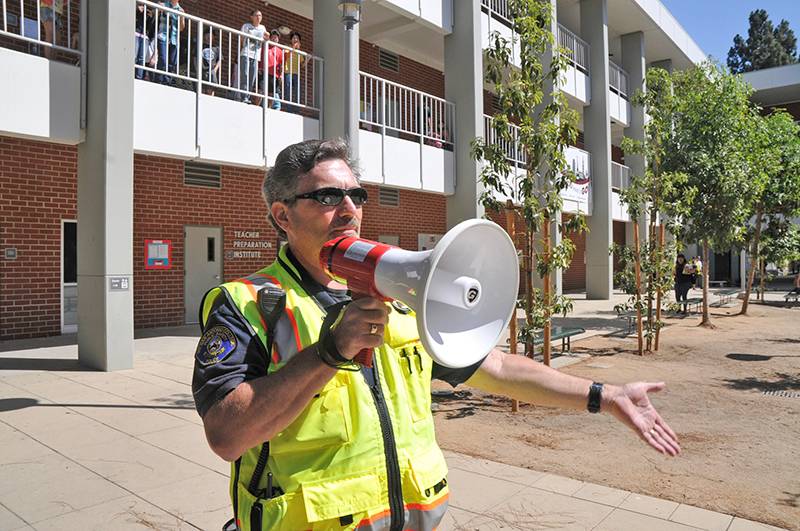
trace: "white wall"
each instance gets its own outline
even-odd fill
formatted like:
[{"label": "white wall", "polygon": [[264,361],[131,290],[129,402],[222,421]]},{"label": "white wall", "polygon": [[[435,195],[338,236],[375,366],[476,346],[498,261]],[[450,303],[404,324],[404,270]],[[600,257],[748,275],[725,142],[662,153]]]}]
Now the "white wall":
[{"label": "white wall", "polygon": [[412,141],[389,136],[384,136],[379,133],[361,129],[359,133],[360,164],[362,171],[362,180],[369,183],[386,185],[391,187],[418,190],[449,195],[454,193],[454,161],[453,152]]},{"label": "white wall", "polygon": [[590,79],[588,75],[572,65],[568,65],[562,77],[561,89],[567,94],[573,97],[587,106],[591,101]]},{"label": "white wall", "polygon": [[0,48],[0,70],[3,74],[0,83],[0,135],[14,136],[74,145],[81,142],[80,117],[80,69],[76,66],[3,48]]},{"label": "white wall", "polygon": [[231,165],[260,168],[272,164],[280,151],[289,144],[320,137],[319,120],[297,114],[267,109],[265,117],[263,108],[223,98],[201,94],[198,99],[197,92],[136,80],[134,94],[134,148],[136,152]]},{"label": "white wall", "polygon": [[392,9],[412,18],[417,18],[422,22],[442,30],[446,33],[452,32],[453,18],[453,0],[377,0],[381,3]]},{"label": "white wall", "polygon": [[610,118],[625,127],[629,126],[630,114],[630,105],[629,101],[613,91],[609,87],[608,92],[609,112]]},{"label": "white wall", "polygon": [[631,221],[630,215],[628,213],[627,206],[621,203],[619,194],[616,190],[612,190],[612,219],[618,221]]}]

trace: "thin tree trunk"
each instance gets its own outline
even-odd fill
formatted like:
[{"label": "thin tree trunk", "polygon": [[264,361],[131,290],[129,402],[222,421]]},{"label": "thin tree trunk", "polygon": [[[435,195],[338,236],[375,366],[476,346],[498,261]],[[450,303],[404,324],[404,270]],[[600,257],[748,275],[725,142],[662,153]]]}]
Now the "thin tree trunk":
[{"label": "thin tree trunk", "polygon": [[[655,272],[651,272],[648,276],[647,291],[647,299],[648,303],[647,316],[647,328],[648,332],[647,343],[647,351],[650,352],[653,348],[653,331],[654,327],[653,312],[653,295],[655,280]],[[651,214],[649,231],[649,239],[647,243],[648,259],[652,269],[655,263],[656,243],[656,229],[655,220],[657,217],[657,212],[652,209]]]},{"label": "thin tree trunk", "polygon": [[711,323],[709,314],[708,295],[709,265],[709,254],[708,241],[704,239],[703,244],[703,290],[702,313],[702,317],[701,326],[713,328],[713,324]]},{"label": "thin tree trunk", "polygon": [[[654,351],[659,351],[659,344],[661,321],[661,300],[662,296],[661,283],[657,281],[656,288],[656,315],[655,324],[656,326],[654,344]],[[660,267],[662,258],[662,254],[664,246],[665,234],[665,229],[663,223],[659,227],[659,234],[657,254],[658,264]]]},{"label": "thin tree trunk", "polygon": [[[509,324],[509,352],[512,356],[517,354],[517,326],[516,305],[513,314]],[[507,230],[511,237],[513,242],[516,242],[515,214],[511,200],[509,200],[506,210],[506,220]],[[519,408],[519,404],[518,400],[514,399],[512,401],[512,412],[518,412]]]},{"label": "thin tree trunk", "polygon": [[765,301],[765,275],[766,263],[763,257],[760,261],[760,295],[762,303]]},{"label": "thin tree trunk", "polygon": [[641,258],[640,253],[639,228],[639,223],[637,221],[634,232],[635,273],[636,289],[636,295],[635,299],[636,309],[637,333],[638,343],[638,353],[641,357],[643,354],[643,327],[641,309],[641,279],[640,262]]},{"label": "thin tree trunk", "polygon": [[[550,275],[549,272],[544,275],[543,282],[543,293],[545,317],[545,321],[543,333],[543,363],[549,367],[551,358],[551,325],[550,314],[551,296]],[[550,223],[549,216],[545,215],[543,222],[543,258],[545,262],[549,264],[551,239],[550,238]]]},{"label": "thin tree trunk", "polygon": [[[533,264],[533,234],[529,227],[526,227],[526,273],[525,277],[526,305],[526,324],[529,331],[532,325],[530,318],[533,310],[533,288],[532,284]],[[534,344],[530,334],[526,336],[525,347],[525,354],[532,359],[534,358]]]},{"label": "thin tree trunk", "polygon": [[751,249],[751,265],[747,281],[743,300],[740,315],[747,315],[748,306],[755,275],[756,266],[759,262],[758,259],[760,238],[763,213],[760,207],[757,212],[755,226],[756,226],[754,238]]}]

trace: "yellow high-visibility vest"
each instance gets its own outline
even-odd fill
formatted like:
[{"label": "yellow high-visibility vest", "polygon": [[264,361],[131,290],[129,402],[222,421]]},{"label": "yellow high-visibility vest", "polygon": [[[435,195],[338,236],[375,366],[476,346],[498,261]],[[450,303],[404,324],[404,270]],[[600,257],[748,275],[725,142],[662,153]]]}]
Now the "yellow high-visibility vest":
[{"label": "yellow high-visibility vest", "polygon": [[[239,529],[252,530],[253,505],[260,505],[261,530],[389,529],[391,518],[403,518],[405,529],[432,529],[439,524],[448,506],[447,465],[435,439],[430,390],[432,361],[420,343],[414,313],[405,315],[393,310],[385,328],[384,345],[374,350],[377,387],[371,387],[362,373],[340,370],[315,396],[296,419],[269,442],[269,456],[256,490],[248,490],[263,445],[249,449],[232,465],[231,494]],[[312,297],[305,292],[299,281],[301,275],[287,258],[284,246],[274,264],[248,277],[227,283],[210,291],[203,304],[203,323],[207,320],[216,297],[224,288],[263,344],[267,345],[266,324],[257,308],[256,297],[259,289],[270,284],[283,290],[286,295],[285,309],[274,325],[268,374],[279,371],[293,355],[316,342],[325,314]],[[259,498],[259,491],[266,489],[268,472],[284,494],[271,498],[265,493]]]}]

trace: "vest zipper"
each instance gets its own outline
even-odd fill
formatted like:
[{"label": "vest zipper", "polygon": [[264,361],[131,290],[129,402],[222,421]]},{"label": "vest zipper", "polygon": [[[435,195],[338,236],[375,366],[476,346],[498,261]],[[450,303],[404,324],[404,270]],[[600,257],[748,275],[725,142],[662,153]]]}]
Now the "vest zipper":
[{"label": "vest zipper", "polygon": [[380,384],[377,355],[375,357],[375,363],[372,368],[373,378],[373,383],[370,387],[377,409],[383,438],[386,463],[389,500],[391,518],[390,531],[400,531],[404,528],[405,520],[400,470],[398,462],[397,450],[391,422]]}]

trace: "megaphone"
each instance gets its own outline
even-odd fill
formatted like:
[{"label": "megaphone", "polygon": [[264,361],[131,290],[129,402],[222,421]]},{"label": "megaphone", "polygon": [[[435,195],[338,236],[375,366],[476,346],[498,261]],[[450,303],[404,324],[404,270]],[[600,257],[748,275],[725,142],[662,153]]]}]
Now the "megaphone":
[{"label": "megaphone", "polygon": [[[355,296],[366,295],[387,301],[398,300],[415,311],[420,339],[427,353],[441,365],[452,368],[466,367],[479,361],[494,347],[515,312],[519,281],[519,269],[516,249],[509,235],[498,225],[488,220],[466,220],[448,231],[432,250],[416,252],[365,239],[344,236],[327,242],[320,251],[320,264],[331,277],[346,285]],[[357,361],[364,362],[360,352]]]}]

